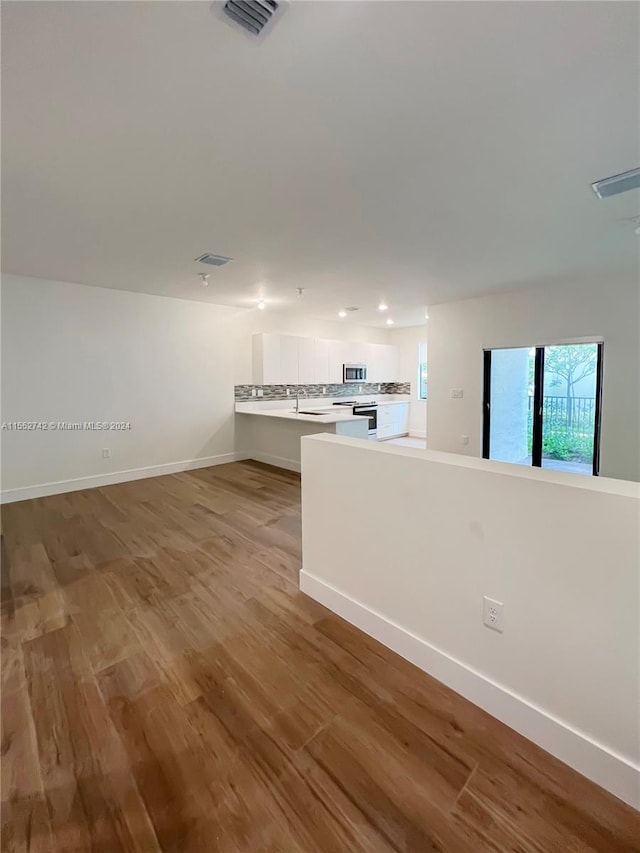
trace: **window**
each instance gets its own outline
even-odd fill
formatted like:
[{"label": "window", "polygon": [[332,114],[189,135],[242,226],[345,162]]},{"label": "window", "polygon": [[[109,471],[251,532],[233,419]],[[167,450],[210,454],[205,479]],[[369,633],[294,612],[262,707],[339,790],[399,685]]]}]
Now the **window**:
[{"label": "window", "polygon": [[426,343],[420,343],[418,350],[418,398],[422,400],[427,400],[427,354]]}]

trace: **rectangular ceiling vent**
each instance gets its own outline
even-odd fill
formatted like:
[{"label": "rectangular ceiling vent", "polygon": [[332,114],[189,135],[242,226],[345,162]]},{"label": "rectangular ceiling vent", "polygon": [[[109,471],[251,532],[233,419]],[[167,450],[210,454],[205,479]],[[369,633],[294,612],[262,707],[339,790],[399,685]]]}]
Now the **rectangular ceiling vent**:
[{"label": "rectangular ceiling vent", "polygon": [[194,259],[195,261],[215,266],[224,266],[233,259],[228,257],[215,255],[211,253],[206,253]]},{"label": "rectangular ceiling vent", "polygon": [[592,187],[597,196],[601,199],[631,190],[640,188],[640,167],[623,173],[594,182]]},{"label": "rectangular ceiling vent", "polygon": [[251,33],[258,36],[278,8],[279,4],[276,0],[227,0],[223,8],[225,13],[238,24]]}]

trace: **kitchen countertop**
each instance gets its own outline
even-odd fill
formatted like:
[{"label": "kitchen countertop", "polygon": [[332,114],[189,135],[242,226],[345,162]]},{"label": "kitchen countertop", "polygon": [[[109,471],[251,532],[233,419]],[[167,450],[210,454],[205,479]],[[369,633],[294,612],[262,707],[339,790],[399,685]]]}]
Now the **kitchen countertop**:
[{"label": "kitchen countertop", "polygon": [[[257,408],[251,409],[238,409],[238,403],[236,406],[236,412],[255,416],[275,418],[322,424],[327,424],[336,423],[344,421],[363,420],[368,420],[368,416],[353,415],[350,409],[339,411],[330,411],[324,412],[324,406],[321,411],[324,413],[317,415],[306,415],[302,413],[297,414],[290,409],[281,409],[261,410]],[[307,410],[307,406],[302,406],[303,411]],[[311,405],[308,410],[315,410]]]},{"label": "kitchen countertop", "polygon": [[[297,421],[322,424],[338,423],[347,420],[368,420],[367,415],[353,415],[351,408],[332,405],[331,400],[325,400],[318,398],[300,399],[300,409],[304,411],[317,411],[322,414],[315,415],[295,414],[295,397],[286,400],[270,401],[248,401],[236,403],[235,408],[236,413],[246,414]],[[403,404],[410,402],[409,398],[384,401],[375,401],[378,406],[387,406]],[[370,397],[361,402],[372,402],[374,397]]]}]

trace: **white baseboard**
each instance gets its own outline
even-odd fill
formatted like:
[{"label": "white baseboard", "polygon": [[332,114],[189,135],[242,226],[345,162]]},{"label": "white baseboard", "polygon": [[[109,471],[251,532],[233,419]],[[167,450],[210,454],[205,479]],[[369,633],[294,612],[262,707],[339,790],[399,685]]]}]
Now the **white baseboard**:
[{"label": "white baseboard", "polygon": [[0,504],[8,503],[119,483],[191,470],[239,461],[249,458],[247,454],[234,452],[212,456],[121,471],[79,478],[5,490],[0,495]]},{"label": "white baseboard", "polygon": [[257,452],[251,452],[253,453],[246,454],[244,458],[253,459],[260,462],[300,473],[301,471],[301,463],[298,461],[292,460],[285,457]]},{"label": "white baseboard", "polygon": [[635,808],[640,810],[640,767],[522,697],[432,645],[384,616],[302,569],[300,573],[300,589],[308,595],[486,711],[559,759]]},{"label": "white baseboard", "polygon": [[424,439],[426,440],[426,430],[410,430],[409,433],[409,437]]}]

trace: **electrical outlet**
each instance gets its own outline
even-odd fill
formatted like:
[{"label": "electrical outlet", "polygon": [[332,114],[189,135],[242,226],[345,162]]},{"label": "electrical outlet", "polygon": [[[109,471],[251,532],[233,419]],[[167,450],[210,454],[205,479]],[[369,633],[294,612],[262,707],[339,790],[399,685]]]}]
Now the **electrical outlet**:
[{"label": "electrical outlet", "polygon": [[451,390],[451,397],[456,399],[463,398],[463,389],[457,388],[455,388]]},{"label": "electrical outlet", "polygon": [[253,388],[251,392],[251,396],[255,397],[256,395],[257,397],[257,389]]},{"label": "electrical outlet", "polygon": [[102,451],[102,457],[105,459],[111,458],[111,449],[109,448],[103,448]]},{"label": "electrical outlet", "polygon": [[483,598],[483,623],[486,627],[499,632],[503,632],[504,628],[504,607],[503,603],[485,596]]},{"label": "electrical outlet", "polygon": [[467,435],[461,435],[461,444],[464,445],[468,445],[469,443],[469,436]]},{"label": "electrical outlet", "polygon": [[258,397],[262,397],[264,396],[264,392],[263,389],[258,389],[257,391],[257,395]]},{"label": "electrical outlet", "polygon": [[327,393],[327,391],[326,387],[323,387],[322,389],[322,393],[323,395]]}]

